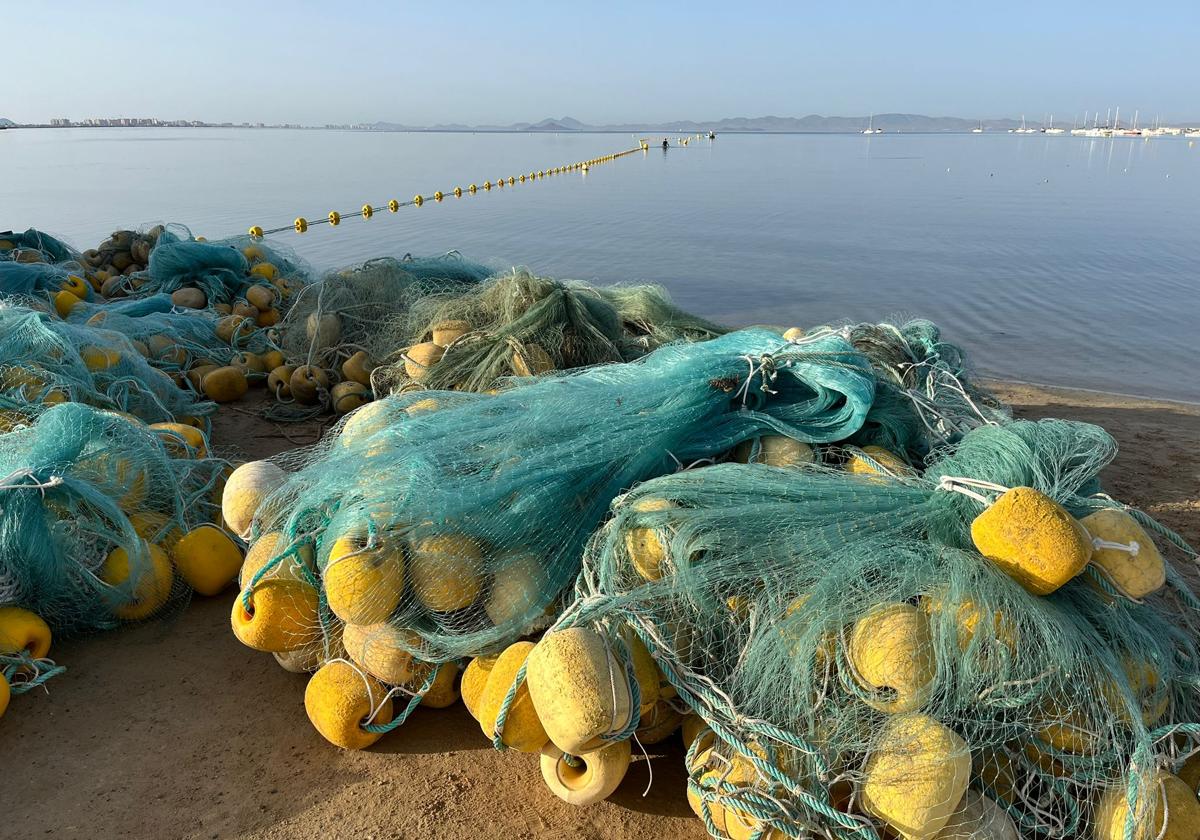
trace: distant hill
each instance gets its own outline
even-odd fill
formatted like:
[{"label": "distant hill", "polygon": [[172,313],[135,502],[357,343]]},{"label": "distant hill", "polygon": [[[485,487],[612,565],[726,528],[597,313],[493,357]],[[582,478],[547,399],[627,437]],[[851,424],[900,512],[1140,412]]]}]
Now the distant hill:
[{"label": "distant hill", "polygon": [[[468,125],[455,123],[421,127],[381,121],[368,125],[375,130],[408,131],[528,131],[551,132],[587,131],[692,133],[704,132],[851,133],[866,129],[871,120],[870,116],[852,117],[812,115],[799,117],[762,116],[758,117],[735,117],[709,121],[683,120],[655,123],[587,124],[571,117],[547,118],[535,123],[521,122],[505,125]],[[936,117],[912,114],[888,113],[874,115],[874,127],[887,132],[966,132],[978,126],[979,120],[956,117]],[[1017,127],[1020,122],[1010,119],[982,120],[984,129],[995,131]]]}]

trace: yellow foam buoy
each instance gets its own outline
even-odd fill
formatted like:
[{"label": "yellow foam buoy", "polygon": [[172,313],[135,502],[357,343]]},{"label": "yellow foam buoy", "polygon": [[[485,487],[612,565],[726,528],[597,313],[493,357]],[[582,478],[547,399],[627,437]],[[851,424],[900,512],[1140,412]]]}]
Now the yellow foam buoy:
[{"label": "yellow foam buoy", "polygon": [[627,739],[575,757],[569,762],[562,750],[553,744],[547,744],[541,751],[539,764],[544,782],[553,794],[567,803],[578,806],[587,806],[608,798],[618,787],[624,778],[631,760],[631,746]]},{"label": "yellow foam buoy", "polygon": [[549,738],[564,752],[577,756],[604,745],[600,736],[621,731],[628,725],[632,714],[630,690],[624,670],[601,634],[583,627],[573,627],[547,634],[538,642],[527,663],[527,680],[532,700]]},{"label": "yellow foam buoy", "polygon": [[232,344],[238,339],[244,338],[254,330],[254,322],[241,315],[228,314],[218,320],[215,327],[215,334],[222,341]]},{"label": "yellow foam buoy", "polygon": [[438,362],[445,352],[443,348],[432,342],[426,342],[411,346],[403,353],[405,373],[413,380],[420,381],[427,375],[429,368]]},{"label": "yellow foam buoy", "polygon": [[958,808],[950,817],[940,832],[935,835],[934,840],[1022,840],[1009,814],[989,798],[968,788]]},{"label": "yellow foam buoy", "polygon": [[411,577],[413,590],[417,598],[427,609],[437,612],[447,612],[465,608],[473,603],[483,589],[483,553],[479,542],[466,536],[451,534],[423,538],[413,545],[411,563]]},{"label": "yellow foam buoy", "polygon": [[269,282],[277,278],[279,274],[277,267],[273,263],[262,261],[252,266],[249,273],[252,276],[260,278]]},{"label": "yellow foam buoy", "polygon": [[3,718],[10,702],[11,692],[9,684],[3,673],[0,673],[0,718]]},{"label": "yellow foam buoy", "polygon": [[159,545],[169,553],[181,535],[179,529],[172,520],[162,513],[151,511],[139,511],[129,515],[129,521],[134,530],[140,538],[147,542]]},{"label": "yellow foam buoy", "polygon": [[320,637],[320,624],[318,616],[318,598],[316,590],[306,583],[283,577],[267,577],[259,582],[245,600],[241,591],[235,596],[231,616],[231,622],[235,636],[248,647],[267,652],[283,652],[304,647],[315,642]]},{"label": "yellow foam buoy", "polygon": [[208,302],[207,297],[204,292],[196,288],[186,287],[177,290],[171,294],[172,305],[184,308],[201,310],[205,308]]},{"label": "yellow foam buoy", "polygon": [[[986,621],[984,612],[971,598],[962,598],[956,601],[950,599],[944,590],[923,595],[920,600],[920,605],[923,611],[932,618],[940,614],[952,614],[957,644],[960,651],[966,651],[980,629],[984,630],[985,638],[994,638],[1015,654],[1017,650],[1017,628],[1014,622],[1009,619],[999,610],[994,610],[991,623]],[[985,624],[980,628],[981,620]]]},{"label": "yellow foam buoy", "polygon": [[236,578],[242,565],[243,557],[241,549],[222,529],[210,524],[203,524],[179,538],[171,550],[171,557],[179,574],[200,595],[213,596],[219,593]]},{"label": "yellow foam buoy", "polygon": [[[683,717],[680,727],[684,750],[689,750],[693,742],[698,738],[704,738],[708,740],[715,739],[715,735],[704,719],[693,712]],[[703,741],[700,747],[705,748],[705,744]],[[703,749],[696,751],[699,753]]]},{"label": "yellow foam buoy", "polygon": [[[1145,780],[1140,791],[1140,800],[1135,804],[1133,840],[1196,840],[1200,835],[1200,802],[1194,790],[1178,777],[1163,770],[1157,770]],[[1095,809],[1095,840],[1124,840],[1126,823],[1130,813],[1125,784],[1123,784],[1109,790],[1102,796]]]},{"label": "yellow foam buoy", "polygon": [[554,362],[548,353],[538,344],[526,342],[518,350],[514,351],[511,363],[513,371],[517,376],[524,377],[536,376],[554,370]]},{"label": "yellow foam buoy", "polygon": [[281,668],[291,673],[309,673],[318,669],[324,663],[324,653],[319,643],[306,647],[297,649],[293,651],[279,652],[273,652],[272,655]]},{"label": "yellow foam buoy", "polygon": [[[646,580],[653,581],[661,579],[666,571],[663,566],[667,559],[671,536],[669,532],[661,528],[637,527],[628,530],[624,537],[625,549],[631,563],[637,572]],[[666,499],[644,498],[634,503],[631,509],[638,512],[652,512],[669,510],[675,507],[674,503]]]},{"label": "yellow foam buoy", "polygon": [[82,300],[86,300],[90,286],[87,281],[77,275],[72,274],[67,277],[60,289],[69,292]]},{"label": "yellow foam buoy", "polygon": [[936,674],[936,660],[927,615],[916,607],[905,603],[877,605],[854,624],[849,640],[848,655],[855,677],[864,688],[876,694],[865,701],[874,708],[892,714],[914,711],[926,702]]},{"label": "yellow foam buoy", "polygon": [[432,343],[444,348],[463,335],[471,331],[472,327],[468,321],[458,319],[441,321],[431,326]]},{"label": "yellow foam buoy", "polygon": [[789,342],[796,341],[804,337],[806,333],[804,329],[797,327],[792,327],[784,331],[783,338]]},{"label": "yellow foam buoy", "polygon": [[643,745],[652,745],[660,743],[672,735],[680,726],[684,717],[673,707],[665,701],[660,700],[641,718],[637,732],[637,739]]},{"label": "yellow foam buoy", "polygon": [[1190,790],[1196,791],[1200,789],[1200,753],[1198,753],[1187,760],[1180,769],[1178,774],[1179,778],[1185,782]]},{"label": "yellow foam buoy", "polygon": [[[809,444],[781,435],[767,435],[757,439],[760,447],[758,455],[754,462],[776,467],[798,467],[815,462],[815,452]],[[755,441],[751,439],[741,443],[734,449],[734,460],[740,463],[751,463],[751,455]]]},{"label": "yellow foam buoy", "polygon": [[[420,704],[425,707],[439,709],[449,707],[458,701],[460,695],[456,685],[459,670],[455,663],[449,661],[438,666],[432,682],[423,695]],[[429,663],[419,663],[409,687],[415,691],[421,688],[428,677],[429,670],[435,666]]]},{"label": "yellow foam buoy", "polygon": [[340,445],[350,448],[395,423],[399,416],[403,416],[403,411],[393,402],[386,400],[379,400],[365,405],[350,413],[342,426],[339,438]]},{"label": "yellow foam buoy", "polygon": [[14,654],[25,651],[33,658],[38,659],[47,657],[51,646],[52,636],[50,628],[40,616],[28,610],[13,606],[0,607],[0,654]]},{"label": "yellow foam buoy", "polygon": [[279,400],[286,400],[291,398],[291,390],[290,381],[296,366],[279,365],[272,369],[267,380],[267,389]]},{"label": "yellow foam buoy", "polygon": [[342,642],[347,654],[354,662],[373,676],[384,682],[395,685],[405,685],[413,681],[415,672],[413,651],[420,649],[422,641],[420,635],[387,622],[368,625],[346,624],[342,632]]},{"label": "yellow foam buoy", "polygon": [[277,293],[273,286],[260,284],[256,284],[249,287],[246,291],[245,296],[248,302],[259,310],[264,311],[273,307],[276,301]]},{"label": "yellow foam buoy", "polygon": [[342,327],[340,317],[335,313],[328,313],[320,314],[313,312],[307,318],[305,322],[306,334],[310,342],[319,349],[327,348],[336,346],[341,339]]},{"label": "yellow foam buoy", "polygon": [[238,536],[244,539],[248,538],[255,513],[266,498],[286,481],[287,475],[283,470],[271,462],[261,460],[248,462],[237,467],[226,481],[221,499],[222,514],[225,524]]},{"label": "yellow foam buoy", "polygon": [[1056,590],[1083,571],[1091,556],[1092,546],[1085,530],[1056,502],[1037,490],[1029,487],[1017,487],[1007,491],[971,523],[971,536],[977,550],[1034,595],[1046,595]]},{"label": "yellow foam buoy", "polygon": [[499,654],[474,657],[463,672],[460,688],[462,699],[470,714],[478,721],[480,714],[480,702],[491,671],[499,657]]},{"label": "yellow foam buoy", "polygon": [[649,714],[660,699],[660,684],[665,682],[652,655],[630,625],[625,625],[620,632],[620,639],[632,666],[634,677],[639,687],[639,704],[641,714]]},{"label": "yellow foam buoy", "polygon": [[206,458],[208,453],[207,441],[203,432],[195,427],[180,423],[168,422],[150,424],[148,428],[154,431],[163,443],[165,449],[171,457],[180,458]]},{"label": "yellow foam buoy", "polygon": [[371,392],[370,388],[356,381],[343,381],[333,386],[330,390],[330,402],[335,413],[341,417],[361,407],[371,401]]},{"label": "yellow foam buoy", "polygon": [[352,624],[371,625],[385,621],[400,603],[404,587],[404,550],[398,539],[388,534],[378,535],[373,544],[369,543],[365,529],[340,534],[334,541],[323,574],[323,584],[330,609],[342,620]]},{"label": "yellow foam buoy", "polygon": [[323,393],[328,391],[330,384],[329,375],[321,368],[316,366],[304,365],[294,368],[289,383],[289,389],[293,398],[301,404],[314,405],[321,401]]},{"label": "yellow foam buoy", "polygon": [[130,556],[124,547],[118,547],[109,554],[101,567],[100,578],[111,587],[120,587],[128,582],[132,574],[137,574],[129,594],[122,593],[123,601],[114,607],[113,612],[119,618],[127,620],[139,620],[149,617],[161,609],[169,599],[173,582],[171,565],[164,551],[156,545],[144,544],[146,564],[136,569],[131,568]]},{"label": "yellow foam buoy", "polygon": [[365,749],[377,741],[382,734],[367,731],[362,727],[372,715],[374,724],[386,724],[392,720],[392,702],[385,687],[372,677],[361,673],[344,661],[333,661],[324,665],[310,678],[305,691],[305,709],[311,723],[324,738],[339,747],[351,750]]},{"label": "yellow foam buoy", "polygon": [[67,318],[72,309],[77,305],[83,301],[72,292],[64,290],[56,293],[54,297],[54,305],[56,313],[63,319]]},{"label": "yellow foam buoy", "polygon": [[90,371],[97,372],[111,369],[121,362],[121,354],[114,349],[91,346],[85,346],[79,350],[81,359]]},{"label": "yellow foam buoy", "polygon": [[914,474],[912,468],[898,456],[883,447],[869,445],[862,448],[862,452],[879,465],[875,466],[857,454],[852,454],[845,466],[846,471],[852,474],[865,475],[894,475],[905,476]]},{"label": "yellow foam buoy", "polygon": [[549,739],[530,697],[528,682],[524,682],[518,687],[505,719],[502,732],[496,733],[497,719],[504,699],[510,691],[517,673],[535,648],[533,642],[523,641],[512,644],[501,653],[491,665],[483,689],[473,701],[474,712],[485,736],[491,739],[498,733],[505,745],[524,753],[538,753]]},{"label": "yellow foam buoy", "polygon": [[[264,534],[249,547],[238,576],[239,584],[243,588],[249,585],[259,571],[289,547],[282,533],[278,531],[273,531]],[[312,572],[314,555],[310,544],[302,544],[296,551],[288,555],[265,574],[264,580],[273,579],[285,579],[307,584],[304,571]]]},{"label": "yellow foam buoy", "polygon": [[1134,518],[1124,510],[1106,508],[1084,517],[1080,522],[1092,539],[1093,546],[1090,562],[1101,570],[1105,578],[1120,592],[1133,599],[1140,599],[1160,589],[1166,582],[1166,565],[1152,539]]},{"label": "yellow foam buoy", "polygon": [[276,350],[272,350],[261,355],[261,357],[265,371],[270,372],[285,364],[285,359],[281,351]]},{"label": "yellow foam buoy", "polygon": [[365,351],[358,351],[342,364],[342,373],[346,380],[350,380],[368,388],[371,386],[370,377],[375,365]]},{"label": "yellow foam buoy", "polygon": [[249,387],[245,372],[241,368],[233,366],[225,366],[212,371],[205,375],[202,380],[202,386],[205,396],[218,403],[227,403],[239,399],[247,393]]},{"label": "yellow foam buoy", "polygon": [[933,718],[922,714],[915,713],[892,716],[885,721],[874,748],[869,754],[861,787],[861,800],[865,811],[886,823],[908,840],[933,840],[945,826],[965,795],[971,771],[971,754],[965,741],[957,734]]},{"label": "yellow foam buoy", "polygon": [[545,566],[536,555],[522,554],[506,562],[495,571],[485,608],[487,616],[496,626],[502,626],[527,614],[541,595],[540,589],[547,576]]}]

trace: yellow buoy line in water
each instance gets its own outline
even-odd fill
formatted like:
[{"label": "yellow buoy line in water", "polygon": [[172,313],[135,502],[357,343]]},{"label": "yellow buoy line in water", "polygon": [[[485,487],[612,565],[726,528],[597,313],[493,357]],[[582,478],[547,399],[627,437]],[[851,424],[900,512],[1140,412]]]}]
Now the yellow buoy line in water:
[{"label": "yellow buoy line in water", "polygon": [[300,234],[306,233],[311,225],[327,224],[335,228],[346,218],[360,216],[365,220],[386,209],[394,214],[402,207],[411,206],[420,207],[429,199],[439,203],[451,195],[456,198],[476,194],[479,190],[490,191],[493,187],[500,188],[552,176],[576,171],[587,172],[590,168],[616,160],[627,155],[648,150],[648,141],[642,140],[638,147],[585,160],[519,175],[498,178],[495,183],[486,180],[481,186],[472,182],[466,189],[456,185],[450,192],[436,191],[430,196],[418,194],[408,201],[392,199],[382,206],[375,206],[370,203],[364,204],[359,210],[343,212],[330,211],[326,217],[310,220],[300,215],[289,225],[266,229],[258,225],[251,226],[248,230],[250,236],[257,238],[290,230]]}]

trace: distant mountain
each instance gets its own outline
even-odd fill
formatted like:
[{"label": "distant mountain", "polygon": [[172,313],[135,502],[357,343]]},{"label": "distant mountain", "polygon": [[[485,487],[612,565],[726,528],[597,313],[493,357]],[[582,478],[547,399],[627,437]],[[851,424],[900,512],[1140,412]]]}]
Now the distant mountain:
[{"label": "distant mountain", "polygon": [[[556,132],[585,131],[694,133],[699,132],[853,133],[866,129],[872,119],[868,116],[854,117],[826,116],[811,114],[803,117],[764,116],[760,117],[735,117],[709,121],[682,120],[657,123],[587,124],[568,116],[544,119],[536,123],[521,122],[505,125],[466,125],[457,123],[420,127],[380,121],[366,126],[374,130],[395,131],[462,131]],[[912,114],[888,113],[873,115],[874,128],[889,132],[966,132],[979,126],[979,120],[956,117],[936,117]],[[995,131],[1018,127],[1019,121],[1010,119],[983,120],[984,129]]]}]

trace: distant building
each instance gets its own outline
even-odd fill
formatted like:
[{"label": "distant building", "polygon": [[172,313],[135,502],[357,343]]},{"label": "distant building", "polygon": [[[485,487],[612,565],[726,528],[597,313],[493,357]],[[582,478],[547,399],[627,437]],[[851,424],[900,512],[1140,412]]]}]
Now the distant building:
[{"label": "distant building", "polygon": [[71,121],[66,118],[52,118],[50,121],[50,125],[56,127],[68,127],[72,125]]}]

